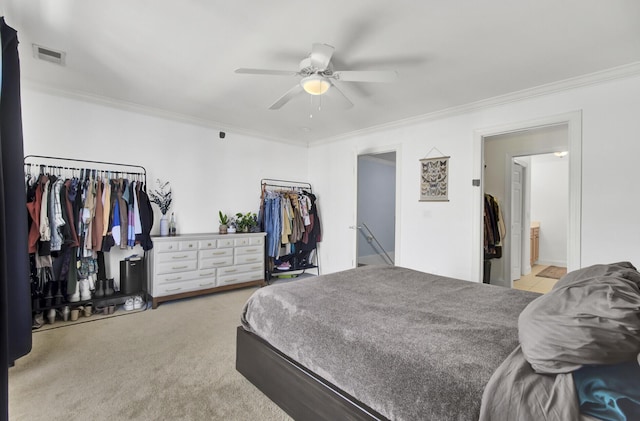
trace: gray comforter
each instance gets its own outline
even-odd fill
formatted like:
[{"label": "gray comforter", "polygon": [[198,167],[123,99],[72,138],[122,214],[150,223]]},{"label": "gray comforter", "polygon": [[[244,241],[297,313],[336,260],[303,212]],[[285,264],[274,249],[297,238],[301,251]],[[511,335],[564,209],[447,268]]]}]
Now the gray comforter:
[{"label": "gray comforter", "polygon": [[518,345],[517,319],[520,313],[538,294],[470,282],[423,273],[404,268],[383,266],[360,268],[260,289],[247,301],[242,318],[243,326],[261,337],[282,352],[388,418],[394,420],[478,420],[483,390],[493,372]]}]

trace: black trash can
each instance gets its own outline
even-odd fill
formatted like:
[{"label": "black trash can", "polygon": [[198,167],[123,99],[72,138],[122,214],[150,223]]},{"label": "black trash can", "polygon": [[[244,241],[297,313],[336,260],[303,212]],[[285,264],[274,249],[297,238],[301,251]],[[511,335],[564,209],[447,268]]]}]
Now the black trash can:
[{"label": "black trash can", "polygon": [[120,261],[120,292],[124,294],[134,294],[143,291],[144,275],[144,266],[142,258],[138,258],[136,259],[127,259]]}]

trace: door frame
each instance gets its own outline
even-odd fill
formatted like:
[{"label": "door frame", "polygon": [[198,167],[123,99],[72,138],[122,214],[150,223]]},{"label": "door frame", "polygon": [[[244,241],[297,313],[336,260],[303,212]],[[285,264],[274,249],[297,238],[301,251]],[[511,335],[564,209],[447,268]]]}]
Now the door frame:
[{"label": "door frame", "polygon": [[394,262],[397,267],[401,264],[401,236],[399,228],[401,225],[401,190],[402,186],[401,179],[401,144],[393,145],[357,147],[354,156],[354,209],[352,217],[353,223],[353,251],[352,268],[357,267],[358,251],[357,241],[358,241],[357,217],[358,205],[358,164],[359,156],[363,155],[378,154],[394,152],[396,157],[395,185],[395,235],[394,239],[395,243],[394,258]]},{"label": "door frame", "polygon": [[[480,180],[480,185],[474,189],[472,210],[472,260],[470,280],[477,282],[482,282],[483,272],[483,205],[484,179],[483,175],[484,159],[484,141],[487,137],[563,124],[568,125],[568,149],[570,157],[569,166],[569,218],[567,230],[567,266],[569,271],[581,268],[581,216],[582,156],[582,110],[572,112],[544,117],[529,121],[511,123],[499,126],[479,129],[473,131],[473,179]],[[511,256],[507,256],[504,263],[506,268],[510,269],[510,260]],[[506,176],[505,184],[511,185],[511,176],[510,171]],[[510,206],[505,206],[505,210],[508,214],[505,219],[510,222]],[[506,189],[506,199],[510,204],[511,196],[510,189]],[[505,159],[510,163],[515,156],[508,153]],[[519,151],[517,156],[526,155],[528,151]],[[531,154],[538,153],[531,150]]]}]

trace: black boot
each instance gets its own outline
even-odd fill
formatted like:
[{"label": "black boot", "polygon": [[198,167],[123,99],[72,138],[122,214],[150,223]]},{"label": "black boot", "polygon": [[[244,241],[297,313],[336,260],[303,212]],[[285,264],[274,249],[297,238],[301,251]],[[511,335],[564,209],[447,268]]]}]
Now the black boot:
[{"label": "black boot", "polygon": [[114,279],[112,278],[105,280],[105,296],[109,296],[114,294]]},{"label": "black boot", "polygon": [[104,281],[102,280],[97,280],[94,294],[94,297],[99,298],[104,296],[105,294],[104,285]]},{"label": "black boot", "polygon": [[52,282],[50,281],[45,283],[45,285],[44,290],[45,288],[44,297],[44,307],[46,308],[51,307],[53,298],[51,290],[52,288]]},{"label": "black boot", "polygon": [[59,281],[54,281],[53,284],[53,292],[52,290],[55,305],[59,305],[62,304],[63,300],[63,296],[61,292],[61,282]]}]

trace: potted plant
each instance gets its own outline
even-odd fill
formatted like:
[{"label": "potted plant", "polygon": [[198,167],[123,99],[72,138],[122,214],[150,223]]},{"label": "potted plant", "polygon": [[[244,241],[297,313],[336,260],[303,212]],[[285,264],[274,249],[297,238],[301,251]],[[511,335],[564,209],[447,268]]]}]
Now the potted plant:
[{"label": "potted plant", "polygon": [[249,212],[245,214],[239,213],[236,214],[236,223],[238,232],[250,232],[257,224],[257,214]]},{"label": "potted plant", "polygon": [[227,234],[228,230],[228,227],[229,219],[227,215],[222,213],[223,212],[219,210],[219,224],[220,222],[219,229],[219,233],[222,234]]},{"label": "potted plant", "polygon": [[168,221],[166,215],[172,203],[172,192],[168,181],[163,183],[160,179],[157,179],[158,189],[149,192],[149,197],[152,202],[158,205],[162,214],[160,221],[160,236],[167,236],[169,233]]}]

